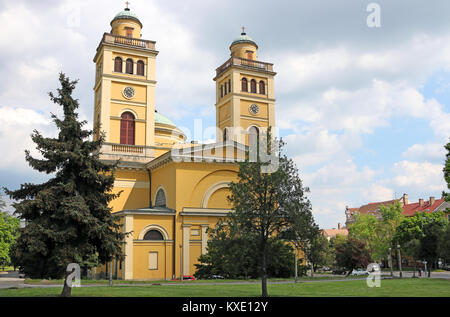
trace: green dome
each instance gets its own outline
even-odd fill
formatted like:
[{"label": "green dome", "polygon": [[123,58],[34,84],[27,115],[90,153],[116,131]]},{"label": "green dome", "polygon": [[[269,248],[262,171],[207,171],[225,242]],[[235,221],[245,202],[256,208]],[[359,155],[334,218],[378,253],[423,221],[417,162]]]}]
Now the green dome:
[{"label": "green dome", "polygon": [[163,124],[168,125],[175,127],[177,126],[171,121],[171,120],[157,112],[155,112],[155,123]]},{"label": "green dome", "polygon": [[258,47],[256,43],[254,42],[252,38],[247,35],[245,34],[247,33],[241,33],[241,35],[232,42],[231,46],[235,44],[244,43],[249,43],[255,45],[257,47]]},{"label": "green dome", "polygon": [[131,12],[129,8],[125,8],[125,9],[117,14],[116,15],[113,19],[111,23],[116,20],[119,19],[129,19],[137,21],[141,26],[142,28],[142,24],[137,16],[137,15],[132,12]]}]

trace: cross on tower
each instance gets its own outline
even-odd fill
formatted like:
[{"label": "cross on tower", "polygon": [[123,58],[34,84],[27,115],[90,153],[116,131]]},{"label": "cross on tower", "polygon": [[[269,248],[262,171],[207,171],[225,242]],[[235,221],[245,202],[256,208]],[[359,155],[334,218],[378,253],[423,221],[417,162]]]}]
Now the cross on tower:
[{"label": "cross on tower", "polygon": [[246,27],[242,26],[242,35],[245,35],[245,28]]},{"label": "cross on tower", "polygon": [[127,1],[125,2],[126,6],[127,10],[130,3]]}]

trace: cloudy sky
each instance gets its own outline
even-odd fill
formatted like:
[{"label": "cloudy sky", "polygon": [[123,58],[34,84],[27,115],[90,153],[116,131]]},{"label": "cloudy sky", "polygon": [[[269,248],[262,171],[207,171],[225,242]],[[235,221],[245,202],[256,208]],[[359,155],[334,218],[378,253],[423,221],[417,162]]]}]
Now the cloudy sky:
[{"label": "cloudy sky", "polygon": [[[239,35],[241,26],[246,26],[248,34],[259,44],[259,60],[273,63],[277,73],[275,86],[277,123],[280,135],[287,141],[287,153],[296,160],[305,185],[311,188],[310,196],[316,220],[322,228],[336,227],[338,222],[343,223],[345,206],[356,207],[369,202],[393,199],[407,192],[413,201],[431,196],[440,197],[445,188],[442,170],[445,157],[444,145],[450,138],[450,1],[379,0],[381,27],[373,28],[367,26],[367,5],[373,1],[351,0],[267,1],[135,0],[129,5],[143,23],[143,38],[157,41],[157,110],[185,129],[192,129],[194,119],[202,119],[204,127],[215,125],[215,89],[213,80],[215,69],[228,59],[230,42]],[[91,124],[93,113],[94,53],[103,33],[110,31],[109,21],[124,8],[124,1],[44,1],[0,0],[0,94],[0,185],[15,189],[23,182],[41,182],[47,177],[30,170],[24,159],[24,149],[33,149],[30,133],[36,129],[47,135],[55,135],[55,129],[49,119],[51,113],[58,113],[56,106],[48,100],[48,92],[56,89],[60,70],[79,82],[76,94],[81,103],[80,116]]]}]

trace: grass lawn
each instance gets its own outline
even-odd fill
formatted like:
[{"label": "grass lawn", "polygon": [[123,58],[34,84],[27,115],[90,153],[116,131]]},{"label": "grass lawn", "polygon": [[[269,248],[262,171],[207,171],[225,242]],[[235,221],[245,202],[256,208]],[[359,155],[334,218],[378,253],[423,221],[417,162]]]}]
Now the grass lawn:
[{"label": "grass lawn", "polygon": [[[354,296],[363,297],[408,297],[433,296],[450,297],[450,281],[441,279],[396,279],[392,280],[382,280],[380,288],[368,288],[365,280],[358,280],[319,282],[304,282],[284,284],[269,284],[268,289],[270,296],[325,297],[350,297]],[[248,297],[261,296],[261,284],[246,284],[212,285],[204,283],[191,283],[187,285],[162,285],[99,287],[91,287],[73,288],[72,296],[89,297],[93,296],[100,297]],[[61,287],[45,288],[0,289],[0,297],[7,296],[24,296],[35,297],[58,296],[61,291]]]},{"label": "grass lawn", "polygon": [[[260,282],[260,279],[237,280],[239,279],[209,279],[205,280],[186,281],[180,282],[180,280],[162,280],[158,281],[152,280],[113,280],[113,285],[128,284],[171,284],[175,283],[177,284],[182,283],[191,284],[202,283],[206,284],[211,283],[224,283],[247,282]],[[313,277],[305,276],[297,278],[299,281],[318,280],[346,279],[357,279],[362,277],[360,276],[315,276]],[[24,282],[25,284],[36,285],[63,285],[63,280],[61,279],[50,280],[34,279],[27,278]],[[108,285],[110,280],[88,280],[82,279],[80,283],[86,285],[97,284]],[[293,281],[293,278],[270,278],[268,282],[285,281]]]}]

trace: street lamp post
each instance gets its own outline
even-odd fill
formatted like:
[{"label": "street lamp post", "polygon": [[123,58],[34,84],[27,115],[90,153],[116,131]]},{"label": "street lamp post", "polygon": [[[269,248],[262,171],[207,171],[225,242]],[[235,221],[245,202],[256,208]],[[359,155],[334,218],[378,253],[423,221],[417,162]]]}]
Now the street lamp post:
[{"label": "street lamp post", "polygon": [[108,263],[109,265],[109,285],[111,288],[112,284],[112,260]]},{"label": "street lamp post", "polygon": [[425,272],[424,273],[424,277],[427,273],[427,262],[425,259],[423,262],[424,264]]},{"label": "street lamp post", "polygon": [[398,257],[398,261],[400,273],[400,278],[402,278],[402,271],[401,260],[400,245],[397,245]]},{"label": "street lamp post", "polygon": [[294,253],[295,261],[294,260],[295,266],[295,283],[297,283],[298,279],[298,271],[297,256],[298,250],[296,249]]},{"label": "street lamp post", "polygon": [[392,248],[389,248],[389,264],[391,273],[391,277],[393,277],[393,270],[392,255]]}]

